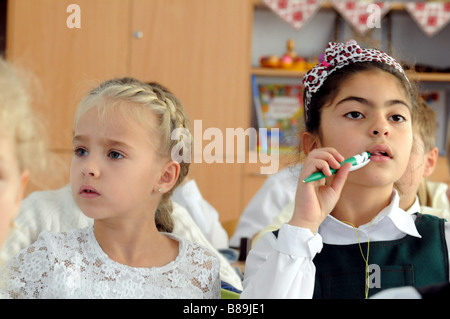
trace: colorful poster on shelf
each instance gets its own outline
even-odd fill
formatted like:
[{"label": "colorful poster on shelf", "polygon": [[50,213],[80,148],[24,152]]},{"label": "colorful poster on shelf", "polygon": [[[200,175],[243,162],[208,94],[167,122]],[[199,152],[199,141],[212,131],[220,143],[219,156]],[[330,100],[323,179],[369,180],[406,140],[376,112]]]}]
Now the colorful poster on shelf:
[{"label": "colorful poster on shelf", "polygon": [[[297,146],[299,133],[303,126],[303,109],[302,94],[303,86],[298,84],[282,83],[257,83],[256,78],[253,76],[254,105],[258,120],[258,124],[259,128],[266,128],[269,135],[271,134],[271,129],[277,128],[279,133],[278,139],[279,151],[280,153],[293,151]],[[271,136],[259,137],[260,142],[271,141]],[[259,147],[266,149],[270,149],[270,145],[262,145],[259,142]]]},{"label": "colorful poster on shelf", "polygon": [[381,21],[384,16],[391,8],[391,3],[388,1],[363,1],[333,0],[332,4],[344,19],[358,32],[363,36],[368,30],[381,27]]},{"label": "colorful poster on shelf", "polygon": [[449,23],[450,19],[450,2],[411,2],[405,3],[405,7],[408,12],[413,18],[421,29],[429,36],[432,37],[441,30]]},{"label": "colorful poster on shelf", "polygon": [[320,8],[322,4],[322,0],[262,0],[267,6],[289,24],[296,30],[299,30],[311,17],[315,15]]}]

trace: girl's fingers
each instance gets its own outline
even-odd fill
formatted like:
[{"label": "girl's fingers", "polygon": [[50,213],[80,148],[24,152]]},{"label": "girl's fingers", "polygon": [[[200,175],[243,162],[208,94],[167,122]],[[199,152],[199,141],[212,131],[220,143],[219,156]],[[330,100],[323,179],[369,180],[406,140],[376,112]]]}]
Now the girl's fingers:
[{"label": "girl's fingers", "polygon": [[313,173],[318,171],[322,171],[327,177],[332,175],[330,168],[336,169],[340,169],[340,164],[345,158],[333,148],[323,148],[321,149],[316,149],[310,152],[308,156],[309,160],[304,164],[303,171],[308,176]]},{"label": "girl's fingers", "polygon": [[349,163],[344,163],[338,171],[332,181],[331,186],[339,196],[342,189],[344,185],[351,167],[353,166]]},{"label": "girl's fingers", "polygon": [[333,148],[324,148],[322,149],[318,149],[310,153],[313,158],[321,159],[327,162],[331,168],[338,169],[340,166],[340,162],[344,161],[345,159],[342,155]]}]

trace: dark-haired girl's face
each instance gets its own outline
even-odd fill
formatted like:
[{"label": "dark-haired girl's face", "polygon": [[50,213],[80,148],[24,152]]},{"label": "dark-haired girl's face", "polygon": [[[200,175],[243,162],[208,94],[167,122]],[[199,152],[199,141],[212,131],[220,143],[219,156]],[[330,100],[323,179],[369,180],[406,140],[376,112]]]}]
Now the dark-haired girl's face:
[{"label": "dark-haired girl's face", "polygon": [[371,155],[371,162],[363,168],[349,175],[349,180],[354,179],[359,182],[372,185],[392,183],[401,177],[407,166],[411,150],[412,144],[411,101],[395,76],[380,70],[372,70],[358,73],[346,79],[340,86],[339,90],[334,99],[325,105],[322,110],[319,143],[318,147],[334,147],[346,158],[359,154],[364,151],[369,151]]}]

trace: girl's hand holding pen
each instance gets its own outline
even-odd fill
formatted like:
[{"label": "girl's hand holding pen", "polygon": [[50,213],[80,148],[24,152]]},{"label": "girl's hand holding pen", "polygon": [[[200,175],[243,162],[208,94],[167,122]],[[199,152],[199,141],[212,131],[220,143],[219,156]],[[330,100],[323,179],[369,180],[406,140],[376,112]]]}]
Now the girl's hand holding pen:
[{"label": "girl's hand holding pen", "polygon": [[[319,148],[311,151],[308,155],[303,165],[299,180],[295,201],[295,205],[293,217],[289,223],[291,225],[309,229],[315,234],[319,226],[328,214],[332,211],[340,196],[341,191],[345,183],[349,171],[352,165],[349,162],[341,166],[340,163],[345,159],[335,148]],[[326,179],[321,179],[313,182],[305,183],[302,181],[316,171],[321,171],[328,177],[333,176],[329,185],[326,185]],[[334,176],[330,168],[339,169]]]}]

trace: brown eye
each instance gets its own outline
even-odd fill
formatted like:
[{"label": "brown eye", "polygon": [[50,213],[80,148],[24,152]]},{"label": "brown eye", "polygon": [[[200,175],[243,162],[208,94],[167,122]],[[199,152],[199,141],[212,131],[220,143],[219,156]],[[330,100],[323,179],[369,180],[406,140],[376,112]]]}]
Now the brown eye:
[{"label": "brown eye", "polygon": [[404,117],[401,115],[394,115],[389,118],[395,122],[402,122],[406,121],[405,117]]},{"label": "brown eye", "polygon": [[345,116],[352,119],[360,119],[364,117],[362,113],[355,111],[351,111],[353,112],[346,113]]}]

